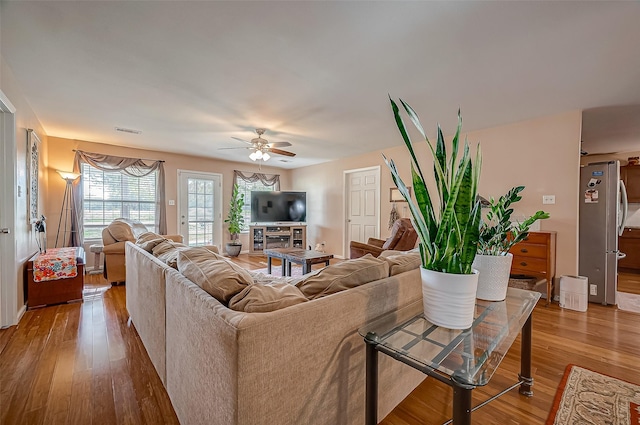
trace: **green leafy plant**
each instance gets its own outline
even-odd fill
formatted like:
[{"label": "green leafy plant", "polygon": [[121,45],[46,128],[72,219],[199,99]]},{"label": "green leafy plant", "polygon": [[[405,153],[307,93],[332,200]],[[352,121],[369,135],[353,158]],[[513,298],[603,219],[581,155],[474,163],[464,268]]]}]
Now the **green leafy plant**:
[{"label": "green leafy plant", "polygon": [[550,218],[549,214],[543,211],[538,211],[532,216],[521,222],[512,222],[511,217],[514,210],[510,206],[523,198],[518,194],[524,189],[524,186],[517,186],[508,191],[505,195],[501,196],[497,201],[492,198],[489,201],[489,210],[486,216],[486,221],[483,222],[480,229],[480,236],[478,246],[478,253],[486,255],[506,255],[511,247],[527,237],[530,226],[538,220]]},{"label": "green leafy plant", "polygon": [[[462,156],[458,162],[459,138],[462,125],[462,118],[458,110],[458,126],[451,144],[451,152],[448,156],[442,131],[438,124],[437,141],[435,149],[425,133],[417,115],[411,107],[400,99],[401,104],[414,125],[426,142],[434,161],[434,179],[437,190],[437,199],[430,195],[427,183],[397,105],[391,98],[390,100],[396,123],[411,158],[411,172],[415,198],[414,202],[393,161],[383,155],[385,162],[389,168],[394,182],[409,206],[415,228],[419,236],[422,266],[427,269],[441,272],[459,274],[472,274],[472,264],[476,254],[481,220],[481,209],[477,194],[477,190],[481,165],[481,153],[478,145],[475,159],[472,163],[469,145],[465,138]],[[436,209],[434,201],[438,202]]]},{"label": "green leafy plant", "polygon": [[243,225],[244,221],[243,209],[244,205],[244,193],[240,193],[238,190],[238,185],[234,184],[231,197],[227,219],[223,220],[228,224],[228,228],[230,235],[232,241],[237,241]]}]

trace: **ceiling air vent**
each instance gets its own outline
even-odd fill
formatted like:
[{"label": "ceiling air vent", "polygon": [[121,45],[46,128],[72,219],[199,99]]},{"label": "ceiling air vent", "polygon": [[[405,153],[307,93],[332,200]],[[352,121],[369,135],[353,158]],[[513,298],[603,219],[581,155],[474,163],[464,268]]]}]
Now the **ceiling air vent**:
[{"label": "ceiling air vent", "polygon": [[121,132],[133,134],[140,134],[143,132],[139,130],[138,130],[123,128],[119,127],[115,127],[115,130]]}]

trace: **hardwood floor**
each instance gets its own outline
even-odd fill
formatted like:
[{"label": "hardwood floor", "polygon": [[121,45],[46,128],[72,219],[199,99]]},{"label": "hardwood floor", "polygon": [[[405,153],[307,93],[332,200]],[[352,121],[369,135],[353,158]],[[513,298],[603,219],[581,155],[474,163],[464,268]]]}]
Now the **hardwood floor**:
[{"label": "hardwood floor", "polygon": [[623,272],[618,273],[618,292],[625,292],[640,295],[640,274]]},{"label": "hardwood floor", "polygon": [[[111,287],[98,275],[86,275],[84,302],[54,306],[28,311],[17,326],[0,331],[0,424],[176,424],[177,420],[167,395],[134,328],[127,325],[124,286]],[[544,424],[558,384],[567,364],[572,363],[640,384],[640,370],[637,366],[640,349],[640,315],[618,310],[614,307],[590,304],[586,313],[560,309],[556,303],[547,308],[541,301],[533,313],[533,349],[534,397],[519,396],[516,389],[473,413],[473,421],[478,424]],[[439,424],[450,418],[452,389],[432,379],[427,379],[381,423],[387,425]],[[487,386],[474,390],[474,405],[509,386],[519,371],[520,344],[517,340]],[[264,258],[241,255],[235,262],[249,269],[264,268]],[[621,276],[620,287],[640,286],[640,275]]]}]

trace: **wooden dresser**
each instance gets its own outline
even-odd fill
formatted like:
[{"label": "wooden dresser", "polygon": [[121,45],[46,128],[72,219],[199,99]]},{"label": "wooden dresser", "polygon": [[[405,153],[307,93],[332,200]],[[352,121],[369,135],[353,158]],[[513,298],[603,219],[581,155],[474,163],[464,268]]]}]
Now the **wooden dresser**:
[{"label": "wooden dresser", "polygon": [[513,246],[510,251],[513,255],[511,271],[511,275],[526,275],[547,279],[547,304],[553,300],[554,281],[556,269],[556,231],[541,231],[539,232],[530,232],[527,238],[521,242]]}]

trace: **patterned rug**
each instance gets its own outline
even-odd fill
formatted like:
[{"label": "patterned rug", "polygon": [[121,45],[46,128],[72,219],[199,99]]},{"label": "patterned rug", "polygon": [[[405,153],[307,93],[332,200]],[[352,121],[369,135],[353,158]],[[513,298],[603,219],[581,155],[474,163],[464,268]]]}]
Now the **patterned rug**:
[{"label": "patterned rug", "polygon": [[[292,265],[291,276],[294,277],[298,277],[302,276],[302,268],[303,267],[299,266]],[[273,265],[272,268],[271,275],[274,276],[278,277],[282,276],[281,269],[281,265]],[[253,270],[251,271],[267,274],[267,269],[266,267],[262,269]]]},{"label": "patterned rug", "polygon": [[640,423],[640,386],[573,365],[568,365],[558,388],[551,411],[545,425],[560,425],[575,424],[588,425],[595,424],[622,425],[635,425]]}]

